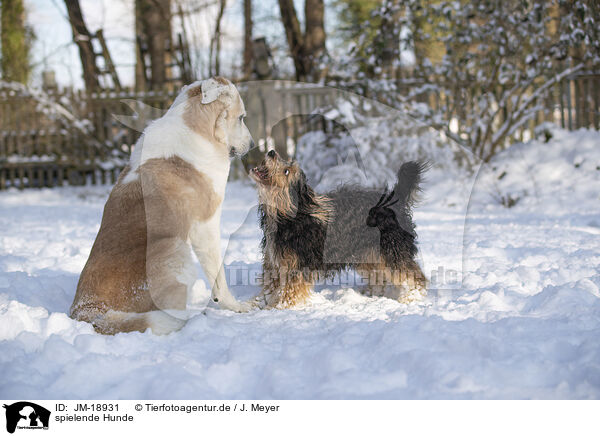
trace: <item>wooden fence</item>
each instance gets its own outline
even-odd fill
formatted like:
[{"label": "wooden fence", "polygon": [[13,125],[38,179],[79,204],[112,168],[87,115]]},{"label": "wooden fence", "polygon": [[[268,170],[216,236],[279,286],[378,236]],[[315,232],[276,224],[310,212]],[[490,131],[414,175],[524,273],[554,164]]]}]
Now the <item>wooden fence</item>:
[{"label": "wooden fence", "polygon": [[[73,185],[114,183],[118,174],[126,163],[133,146],[147,122],[165,112],[176,96],[171,92],[108,92],[89,95],[66,92],[50,95],[47,100],[59,102],[66,111],[59,111],[40,100],[39,96],[13,91],[0,91],[0,190],[12,187],[16,188],[61,186],[66,183]],[[259,148],[245,157],[243,162],[236,160],[231,172],[234,178],[255,164],[271,141],[284,156],[293,148],[299,136],[308,129],[326,128],[309,123],[301,115],[331,104],[346,92],[336,88],[278,81],[246,82],[238,86],[246,105],[248,116],[246,122]],[[564,81],[555,87],[545,107],[529,125],[523,127],[521,135],[527,130],[531,134],[538,123],[550,121],[572,130],[584,127],[600,129],[600,74],[580,74]],[[67,112],[72,117],[65,117],[63,112]]]},{"label": "wooden fence", "polygon": [[600,74],[582,73],[569,80],[564,81],[554,88],[551,98],[553,105],[558,111],[560,120],[555,119],[551,120],[555,122],[560,122],[561,127],[570,130],[575,130],[581,128],[593,128],[600,131]]},{"label": "wooden fence", "polygon": [[[530,120],[517,131],[512,139],[516,141],[525,141],[533,137],[535,128],[545,122],[550,122],[569,130],[576,130],[580,128],[589,128],[600,130],[600,72],[587,72],[574,73],[552,87],[548,96],[542,101],[534,100],[532,106],[540,106],[544,108],[536,113]],[[395,84],[398,94],[406,96],[415,88],[421,88],[426,89],[414,99],[425,104],[437,111],[446,106],[451,107],[453,96],[441,93],[433,87],[427,89],[424,82],[417,79],[405,79]],[[393,105],[394,98],[389,98],[388,91],[370,88],[362,81],[351,83],[344,83],[345,87],[361,95]],[[465,110],[476,114],[476,109],[468,106],[475,104],[476,99],[480,95],[473,95],[467,86],[462,90],[461,99],[465,105]],[[461,119],[453,119],[460,125]],[[456,131],[463,131],[458,125]]]},{"label": "wooden fence", "polygon": [[[0,190],[12,187],[20,188],[61,186],[66,183],[73,185],[114,183],[119,172],[125,165],[133,146],[149,121],[162,115],[168,108],[176,96],[175,92],[102,92],[89,95],[66,92],[48,95],[46,100],[61,102],[67,111],[73,115],[73,119],[67,119],[39,101],[38,96],[11,91],[0,91]],[[310,112],[317,107],[332,103],[340,91],[333,88],[297,84],[292,82],[250,82],[239,86],[248,114],[247,125],[263,151],[271,134],[271,127],[290,115]],[[277,139],[285,144],[291,141],[295,142],[302,131],[301,126],[293,123],[285,124],[286,129],[277,129],[283,135]],[[231,171],[234,176],[244,170],[238,159]],[[246,167],[250,166],[251,157],[246,157]],[[254,151],[255,160],[258,153]]]}]

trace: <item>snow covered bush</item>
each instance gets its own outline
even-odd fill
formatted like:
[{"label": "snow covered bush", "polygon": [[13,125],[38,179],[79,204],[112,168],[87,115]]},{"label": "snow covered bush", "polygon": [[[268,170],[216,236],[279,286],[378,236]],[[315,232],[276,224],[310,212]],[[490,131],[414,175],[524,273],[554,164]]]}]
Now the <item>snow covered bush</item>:
[{"label": "snow covered bush", "polygon": [[344,94],[334,105],[320,109],[317,116],[325,117],[326,129],[310,131],[300,137],[296,149],[296,157],[304,170],[310,183],[320,190],[331,189],[340,184],[350,182],[370,186],[381,186],[386,183],[393,184],[396,178],[396,173],[402,162],[417,159],[428,161],[433,165],[456,169],[457,161],[464,160],[468,153],[457,144],[447,138],[440,132],[425,125],[405,114],[380,103],[353,94]]},{"label": "snow covered bush", "polygon": [[[383,65],[371,79],[389,79],[368,81],[365,86],[373,94],[430,126],[444,131],[445,135],[468,148],[485,161],[514,141],[519,131],[552,105],[547,99],[558,83],[584,69],[594,69],[600,65],[600,7],[596,0],[486,0],[460,1],[386,0],[374,13],[382,23],[389,24],[386,33],[398,38],[402,49],[395,51],[395,73],[386,73]],[[413,52],[415,60],[413,65],[400,64],[402,53]],[[410,74],[411,82],[407,87],[403,80],[398,81],[398,75]],[[376,67],[381,63],[380,55],[366,61]],[[378,44],[369,42],[371,52],[378,53]],[[386,36],[382,36],[381,47],[388,47]],[[370,52],[368,48],[356,52]]]},{"label": "snow covered bush", "polygon": [[[423,86],[412,91],[407,100],[414,116],[433,126],[444,129],[447,135],[469,147],[480,158],[487,161],[510,141],[512,135],[548,106],[546,100],[556,83],[590,65],[598,64],[600,48],[597,36],[598,9],[593,2],[579,1],[499,1],[479,0],[468,2],[449,1],[425,3],[418,0],[400,0],[406,11],[403,21],[411,30],[405,40],[408,45],[425,40],[432,32],[444,42],[445,54],[441,62],[433,63],[426,59],[418,59],[415,72],[424,82]],[[439,94],[438,108],[414,102],[432,92]],[[429,27],[420,25],[425,20]]]}]

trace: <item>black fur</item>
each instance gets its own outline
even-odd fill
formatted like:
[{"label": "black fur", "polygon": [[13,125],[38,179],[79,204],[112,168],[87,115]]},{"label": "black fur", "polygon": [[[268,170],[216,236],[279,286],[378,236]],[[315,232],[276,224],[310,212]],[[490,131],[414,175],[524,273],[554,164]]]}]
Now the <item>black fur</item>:
[{"label": "black fur", "polygon": [[264,205],[259,206],[260,225],[263,231],[262,248],[272,246],[277,258],[292,252],[297,256],[299,269],[329,273],[333,273],[346,269],[358,269],[378,258],[384,260],[385,266],[397,270],[410,270],[420,282],[426,280],[415,260],[417,253],[416,233],[411,211],[426,165],[418,162],[406,162],[398,172],[398,181],[391,192],[350,185],[346,185],[324,195],[329,201],[330,219],[325,223],[317,213],[328,209],[328,205],[317,200],[315,192],[307,183],[303,173],[288,187],[297,210],[293,217],[278,213],[277,217],[269,216]]}]

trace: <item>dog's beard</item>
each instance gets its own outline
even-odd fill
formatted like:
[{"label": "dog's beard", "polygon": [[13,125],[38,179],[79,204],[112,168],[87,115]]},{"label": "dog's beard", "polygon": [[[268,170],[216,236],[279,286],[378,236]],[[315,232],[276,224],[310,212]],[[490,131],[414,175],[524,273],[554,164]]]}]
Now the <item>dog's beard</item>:
[{"label": "dog's beard", "polygon": [[292,195],[290,195],[289,189],[269,186],[259,186],[259,202],[264,208],[268,215],[278,220],[280,217],[291,218],[295,217],[297,212],[297,203]]}]

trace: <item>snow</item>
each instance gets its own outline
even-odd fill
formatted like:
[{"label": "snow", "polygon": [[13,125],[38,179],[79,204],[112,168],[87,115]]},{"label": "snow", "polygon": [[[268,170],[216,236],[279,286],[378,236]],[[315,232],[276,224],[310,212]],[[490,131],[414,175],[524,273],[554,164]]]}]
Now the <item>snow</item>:
[{"label": "snow", "polygon": [[[584,130],[571,133],[553,129],[553,139],[514,146],[472,174],[448,165],[434,164],[428,176],[423,200],[415,213],[424,270],[444,278],[422,301],[406,305],[384,298],[366,297],[347,286],[320,284],[309,304],[292,310],[255,311],[244,315],[207,307],[180,331],[164,337],[147,332],[101,336],[87,324],[67,318],[77,282],[99,226],[103,205],[111,187],[75,187],[0,192],[0,390],[1,398],[139,399],[178,398],[324,398],[600,398],[600,170],[600,133]],[[230,287],[238,296],[247,297],[259,290],[252,273],[260,272],[259,232],[254,211],[256,195],[252,184],[242,181],[228,184],[222,219],[222,246],[227,264],[249,280]],[[208,290],[200,279],[190,297],[190,307],[202,310],[208,299]],[[500,203],[509,196],[517,201],[510,209]],[[452,286],[454,276],[462,277],[462,285]]]}]

